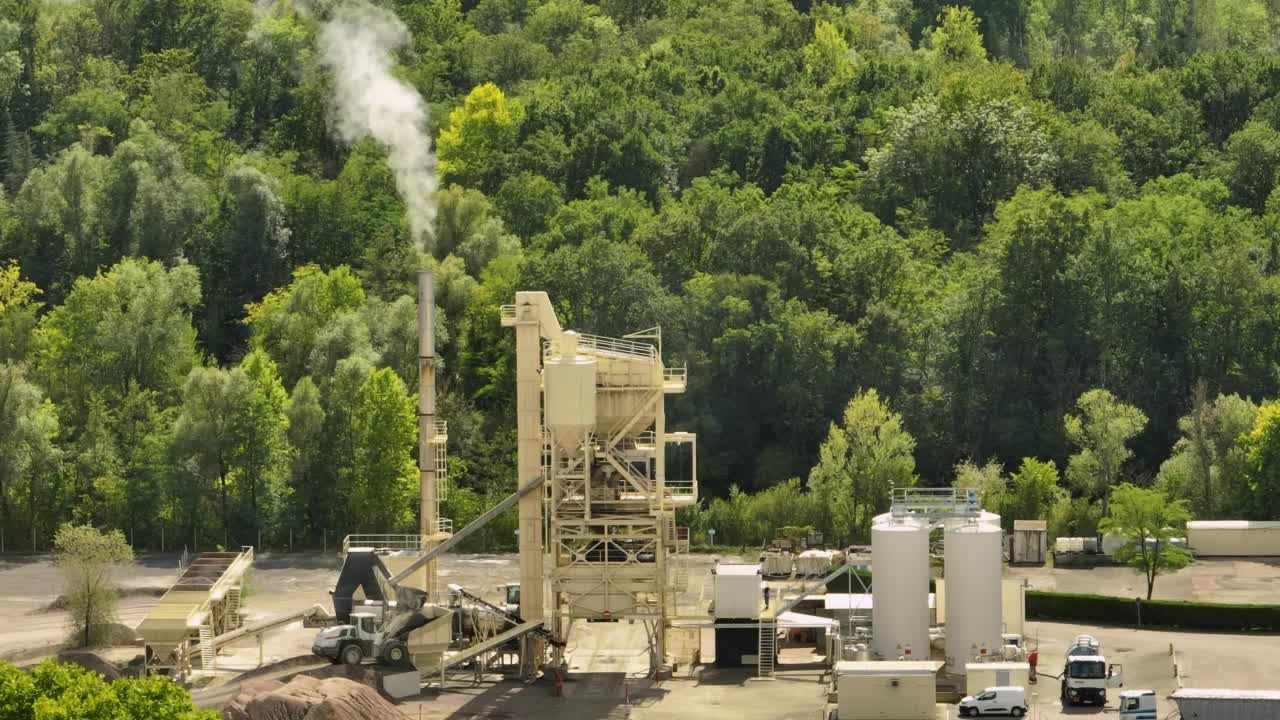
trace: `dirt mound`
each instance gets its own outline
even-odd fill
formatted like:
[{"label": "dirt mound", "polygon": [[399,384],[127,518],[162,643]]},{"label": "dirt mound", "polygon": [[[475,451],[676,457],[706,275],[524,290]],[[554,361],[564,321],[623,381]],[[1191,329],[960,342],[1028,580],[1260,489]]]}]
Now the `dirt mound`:
[{"label": "dirt mound", "polygon": [[222,712],[223,720],[386,720],[400,715],[397,708],[368,686],[340,677],[321,679],[299,675],[286,684],[275,681],[262,681],[245,685],[236,697]]},{"label": "dirt mound", "polygon": [[109,682],[119,678],[122,673],[117,666],[91,651],[64,651],[55,656],[58,663],[73,663],[100,674]]},{"label": "dirt mound", "polygon": [[291,669],[298,668],[300,675],[307,667],[315,665],[323,659],[313,654],[307,654],[284,659],[274,663],[264,665],[258,668],[246,671],[237,677],[236,681],[245,684],[260,676],[272,675]]},{"label": "dirt mound", "polygon": [[[167,592],[168,588],[160,587],[128,587],[116,589],[116,594],[119,598],[136,597],[161,597]],[[68,609],[68,600],[66,594],[60,594],[52,601],[46,605],[38,608],[31,612],[38,613],[49,613]]]}]

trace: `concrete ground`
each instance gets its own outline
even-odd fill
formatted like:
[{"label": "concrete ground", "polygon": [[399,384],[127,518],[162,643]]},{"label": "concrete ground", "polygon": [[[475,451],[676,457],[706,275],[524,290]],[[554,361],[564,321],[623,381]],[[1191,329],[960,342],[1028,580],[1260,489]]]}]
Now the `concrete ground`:
[{"label": "concrete ground", "polygon": [[[570,666],[558,697],[551,678],[529,685],[489,676],[478,682],[466,671],[452,676],[444,693],[434,688],[401,705],[405,718],[611,718],[744,720],[823,717],[828,679],[810,650],[786,649],[775,680],[756,680],[750,670],[718,670],[709,666],[681,667],[675,678],[657,684],[645,678],[647,663],[644,625],[625,622],[576,624],[567,650]],[[1276,687],[1280,666],[1280,637],[1148,631],[1032,622],[1027,633],[1031,643],[1039,643],[1042,672],[1058,674],[1067,643],[1078,633],[1091,633],[1101,640],[1109,661],[1124,664],[1126,689],[1151,688],[1161,697],[1161,716],[1171,709],[1164,698],[1176,687],[1172,666],[1176,658],[1186,686],[1256,688]],[[69,632],[66,612],[46,609],[61,591],[60,574],[48,558],[0,558],[0,655],[0,659],[27,661],[52,654]],[[333,556],[262,554],[258,559],[244,606],[251,622],[318,603],[326,606],[339,561]],[[1157,581],[1156,597],[1237,602],[1274,602],[1280,594],[1280,561],[1204,561]],[[1026,578],[1033,587],[1129,596],[1140,593],[1141,577],[1126,568],[1064,569],[1010,568],[1008,576]],[[177,573],[176,556],[143,556],[119,581],[126,591],[120,606],[121,623],[136,627]],[[491,599],[498,599],[497,585],[517,577],[515,555],[453,555],[441,560],[441,583],[458,583]],[[234,693],[235,675],[258,666],[258,644],[248,641],[220,656],[217,676],[206,680],[212,689],[197,692],[211,701]],[[704,615],[712,594],[710,570],[718,556],[692,556],[689,585],[680,599],[682,616]],[[1033,688],[1038,718],[1115,714],[1117,694],[1112,694],[1108,708],[1059,708],[1057,679],[1045,676]],[[262,650],[266,663],[308,654],[315,631],[295,623],[268,637]],[[702,630],[703,662],[709,662],[714,644],[709,631]],[[954,705],[938,717],[954,716]],[[121,648],[112,657],[128,655],[128,648]]]}]

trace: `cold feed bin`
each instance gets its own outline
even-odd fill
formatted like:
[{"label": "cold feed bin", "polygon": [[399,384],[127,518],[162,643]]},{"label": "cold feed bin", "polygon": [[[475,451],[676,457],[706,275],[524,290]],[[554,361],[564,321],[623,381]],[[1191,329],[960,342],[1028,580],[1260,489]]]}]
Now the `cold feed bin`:
[{"label": "cold feed bin", "polygon": [[945,577],[946,658],[948,672],[959,674],[965,672],[965,665],[985,649],[989,655],[999,652],[1002,640],[1001,594],[1002,590],[1002,534],[997,515],[984,512],[978,520],[952,520],[947,522],[944,541]]},{"label": "cold feed bin", "polygon": [[873,632],[872,645],[875,655],[884,660],[895,660],[904,656],[913,659],[929,659],[929,532],[927,523],[914,518],[895,519],[888,513],[875,518],[871,533],[872,545],[872,610]]},{"label": "cold feed bin", "polygon": [[594,429],[596,422],[596,374],[597,364],[595,358],[578,355],[578,334],[572,331],[566,331],[560,335],[558,351],[544,361],[545,425],[550,431],[556,444],[563,450],[573,453],[581,445],[586,433]]}]

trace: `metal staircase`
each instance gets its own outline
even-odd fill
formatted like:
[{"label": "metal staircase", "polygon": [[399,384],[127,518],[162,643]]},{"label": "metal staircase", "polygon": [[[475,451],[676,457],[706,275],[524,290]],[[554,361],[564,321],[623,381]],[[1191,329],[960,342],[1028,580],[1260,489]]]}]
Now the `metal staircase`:
[{"label": "metal staircase", "polygon": [[240,609],[241,589],[239,586],[229,589],[226,600],[224,633],[239,628],[241,623],[241,619],[239,613]]},{"label": "metal staircase", "polygon": [[201,661],[201,668],[204,670],[211,670],[215,669],[216,663],[216,652],[213,641],[213,630],[208,624],[199,626],[199,645]]},{"label": "metal staircase", "polygon": [[776,623],[761,621],[759,628],[758,658],[758,677],[764,678],[773,676],[775,664],[776,642]]}]

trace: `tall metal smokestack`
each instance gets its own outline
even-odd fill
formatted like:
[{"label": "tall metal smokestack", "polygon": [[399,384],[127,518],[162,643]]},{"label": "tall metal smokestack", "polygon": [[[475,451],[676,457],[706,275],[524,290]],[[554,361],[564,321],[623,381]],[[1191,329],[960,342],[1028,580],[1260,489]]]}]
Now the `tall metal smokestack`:
[{"label": "tall metal smokestack", "polygon": [[[418,271],[419,393],[418,424],[420,487],[420,535],[424,551],[435,545],[438,531],[438,492],[435,462],[436,413],[434,339],[434,273],[430,271]],[[437,582],[436,562],[432,561],[425,566],[422,590],[435,594]]]}]

